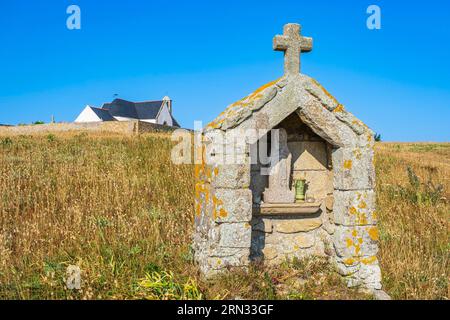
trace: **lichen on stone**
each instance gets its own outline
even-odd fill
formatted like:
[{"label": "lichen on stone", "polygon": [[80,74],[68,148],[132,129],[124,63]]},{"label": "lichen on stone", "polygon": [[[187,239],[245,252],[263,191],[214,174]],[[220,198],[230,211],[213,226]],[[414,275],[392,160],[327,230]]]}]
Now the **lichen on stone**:
[{"label": "lichen on stone", "polygon": [[206,126],[206,130],[215,129],[227,130],[235,127],[251,116],[252,113],[260,109],[275,97],[278,92],[278,90],[285,86],[286,83],[285,78],[280,78],[262,86],[249,95],[238,101],[230,105],[214,120]]},{"label": "lichen on stone", "polygon": [[318,81],[312,78],[308,78],[310,80],[305,82],[305,88],[307,92],[308,92],[320,101],[323,106],[329,111],[333,112],[337,119],[349,126],[356,134],[360,135],[368,131],[368,127],[365,125],[351,113],[345,110],[345,108],[342,104],[338,102],[336,98],[329,93]]}]

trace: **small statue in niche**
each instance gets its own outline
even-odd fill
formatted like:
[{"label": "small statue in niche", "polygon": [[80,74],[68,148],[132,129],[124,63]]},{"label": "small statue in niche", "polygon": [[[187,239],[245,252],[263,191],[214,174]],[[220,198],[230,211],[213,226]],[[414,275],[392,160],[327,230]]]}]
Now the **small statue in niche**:
[{"label": "small statue in niche", "polygon": [[283,129],[279,129],[278,134],[272,135],[271,152],[271,163],[269,179],[269,187],[265,190],[263,195],[265,203],[282,204],[295,202],[295,190],[290,187],[292,160],[292,155],[288,147],[287,138],[287,132]]}]

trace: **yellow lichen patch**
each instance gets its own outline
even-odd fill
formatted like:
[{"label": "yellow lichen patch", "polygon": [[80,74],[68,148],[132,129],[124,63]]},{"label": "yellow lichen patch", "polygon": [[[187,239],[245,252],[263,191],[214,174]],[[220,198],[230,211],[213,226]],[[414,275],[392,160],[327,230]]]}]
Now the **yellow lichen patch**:
[{"label": "yellow lichen patch", "polygon": [[355,230],[352,231],[352,236],[355,237],[358,235],[357,231]]},{"label": "yellow lichen patch", "polygon": [[363,209],[367,208],[367,205],[365,201],[361,201],[358,206],[358,208]]},{"label": "yellow lichen patch", "polygon": [[209,166],[205,166],[205,168],[204,172],[208,182],[210,182],[212,175],[212,171],[210,167]]},{"label": "yellow lichen patch", "polygon": [[201,214],[201,205],[198,201],[196,204],[195,212],[196,216],[200,216]]},{"label": "yellow lichen patch", "polygon": [[194,169],[195,178],[198,179],[200,179],[200,176],[202,172],[203,166],[200,164],[195,164]]},{"label": "yellow lichen patch", "polygon": [[374,241],[378,241],[379,239],[379,232],[377,227],[370,227],[368,231],[369,237]]},{"label": "yellow lichen patch", "polygon": [[362,258],[361,257],[360,262],[366,265],[373,264],[377,262],[378,260],[376,256],[370,256],[372,257]]},{"label": "yellow lichen patch", "polygon": [[215,196],[213,196],[213,202],[214,206],[223,205],[223,201],[220,199],[219,199]]},{"label": "yellow lichen patch", "polygon": [[195,191],[195,198],[199,202],[201,206],[204,200],[205,205],[209,200],[209,185],[207,180],[210,173],[208,175],[208,170],[210,171],[206,164],[205,159],[204,147],[201,152],[202,157],[200,164],[196,164],[194,170],[196,182],[194,187]]},{"label": "yellow lichen patch", "polygon": [[220,199],[219,199],[214,195],[213,195],[212,200],[212,204],[213,216],[214,220],[217,219],[218,216],[220,216],[222,208],[219,211],[219,207],[223,205],[223,201]]},{"label": "yellow lichen patch", "polygon": [[359,255],[361,248],[360,249],[360,244],[355,244],[354,248],[355,246],[355,255]]},{"label": "yellow lichen patch", "polygon": [[346,258],[348,259],[343,260],[344,264],[349,266],[353,265],[358,261],[352,258]]},{"label": "yellow lichen patch", "polygon": [[340,106],[339,102],[337,101],[335,97],[328,92],[317,80],[313,79],[311,79],[313,82],[315,84],[322,90],[325,95],[334,101],[334,102]]},{"label": "yellow lichen patch", "polygon": [[222,207],[219,212],[219,216],[222,218],[226,218],[228,215],[228,214]]},{"label": "yellow lichen patch", "polygon": [[240,100],[235,102],[227,107],[216,119],[209,123],[206,127],[208,129],[217,129],[221,127],[225,120],[229,119],[238,114],[241,109],[247,107],[251,105],[256,101],[264,96],[263,91],[275,85],[281,78],[268,83],[262,86],[255,91],[249,95]]},{"label": "yellow lichen patch", "polygon": [[202,194],[207,202],[208,200],[208,195],[209,191],[208,188],[205,183],[201,182],[197,182],[194,187],[195,189],[195,198],[197,199],[201,199],[202,197],[201,198]]},{"label": "yellow lichen patch", "polygon": [[298,245],[294,245],[293,249],[295,250],[293,251],[298,251],[299,250],[299,246]]},{"label": "yellow lichen patch", "polygon": [[352,167],[352,160],[345,160],[344,163],[344,168],[348,170],[350,170]]},{"label": "yellow lichen patch", "polygon": [[344,106],[342,104],[338,104],[338,106],[332,111],[336,113],[338,112],[341,112],[345,111]]},{"label": "yellow lichen patch", "polygon": [[357,221],[360,225],[364,225],[367,224],[368,220],[367,222],[367,218],[365,214],[363,213],[359,213]]},{"label": "yellow lichen patch", "polygon": [[346,241],[347,248],[351,248],[349,247],[353,246],[353,240],[349,238],[347,238]]},{"label": "yellow lichen patch", "polygon": [[219,171],[218,167],[215,167],[214,170],[214,174],[216,177],[217,175],[218,177]]},{"label": "yellow lichen patch", "polygon": [[277,83],[280,79],[281,78],[278,79],[270,82],[262,86],[255,91],[249,95],[240,100],[239,100],[232,104],[225,111],[226,114],[228,110],[233,111],[233,107],[239,106],[241,107],[245,107],[251,104],[253,101],[257,100],[263,96],[262,92],[270,87],[271,87]]},{"label": "yellow lichen patch", "polygon": [[349,213],[353,215],[357,214],[357,211],[355,207],[352,207],[349,209]]},{"label": "yellow lichen patch", "polygon": [[231,106],[243,105],[244,100],[245,101],[249,102],[257,99],[263,96],[262,93],[263,91],[272,86],[276,84],[281,78],[276,79],[278,80],[272,81],[262,86],[252,93],[246,97],[232,104]]}]

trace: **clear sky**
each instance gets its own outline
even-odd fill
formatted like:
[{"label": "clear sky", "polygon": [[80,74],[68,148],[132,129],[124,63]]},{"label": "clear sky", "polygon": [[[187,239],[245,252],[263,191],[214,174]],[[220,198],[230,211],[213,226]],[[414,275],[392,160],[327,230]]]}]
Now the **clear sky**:
[{"label": "clear sky", "polygon": [[[39,120],[49,122],[53,114],[57,121],[73,121],[86,104],[100,106],[118,94],[120,98],[137,101],[157,100],[168,94],[174,101],[174,115],[184,127],[193,127],[193,120],[211,121],[229,104],[241,98],[264,84],[281,76],[283,71],[283,53],[272,51],[272,37],[281,33],[285,22],[302,23],[303,34],[314,38],[313,52],[302,55],[302,72],[317,79],[349,110],[389,141],[450,141],[450,0],[405,1],[357,0],[352,1],[300,0],[155,1],[60,0],[16,0],[1,2],[0,10],[0,124],[28,123]],[[367,7],[372,4],[380,5],[382,30],[370,30],[366,27]],[[67,30],[67,6],[75,4],[81,8],[81,30]]]}]

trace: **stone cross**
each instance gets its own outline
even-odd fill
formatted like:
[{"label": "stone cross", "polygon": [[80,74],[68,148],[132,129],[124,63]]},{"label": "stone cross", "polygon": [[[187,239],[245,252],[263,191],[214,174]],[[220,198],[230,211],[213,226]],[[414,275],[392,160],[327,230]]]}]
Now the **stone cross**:
[{"label": "stone cross", "polygon": [[313,39],[308,37],[304,37],[300,35],[301,30],[301,26],[299,24],[289,23],[284,26],[283,35],[276,35],[273,40],[273,49],[276,51],[285,51],[284,71],[285,75],[295,75],[300,73],[300,54],[303,52],[308,52],[312,51]]}]

